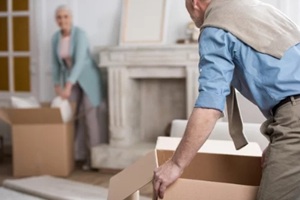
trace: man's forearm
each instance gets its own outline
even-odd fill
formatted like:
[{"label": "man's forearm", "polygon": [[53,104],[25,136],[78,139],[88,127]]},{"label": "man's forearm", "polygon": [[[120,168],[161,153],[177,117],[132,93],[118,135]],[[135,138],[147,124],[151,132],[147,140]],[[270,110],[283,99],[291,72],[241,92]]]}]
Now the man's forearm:
[{"label": "man's forearm", "polygon": [[207,139],[214,127],[216,122],[221,116],[222,113],[220,111],[212,109],[194,108],[191,116],[189,120],[183,137],[175,153],[172,158],[172,161],[176,164],[181,168],[184,168],[189,165],[201,146],[202,146]]}]

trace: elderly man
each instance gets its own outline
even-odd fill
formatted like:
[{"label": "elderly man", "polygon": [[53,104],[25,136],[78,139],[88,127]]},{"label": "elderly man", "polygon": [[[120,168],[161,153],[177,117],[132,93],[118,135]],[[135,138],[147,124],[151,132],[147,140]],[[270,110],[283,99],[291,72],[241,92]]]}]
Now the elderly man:
[{"label": "elderly man", "polygon": [[[222,115],[226,98],[236,89],[249,100],[258,106],[268,120],[262,126],[262,131],[270,140],[269,146],[265,152],[265,159],[263,165],[263,174],[257,198],[259,200],[295,200],[300,198],[300,43],[300,30],[294,23],[276,9],[257,0],[186,0],[186,7],[192,19],[201,30],[199,41],[200,62],[199,95],[189,121],[183,138],[172,158],[154,171],[153,185],[157,196],[163,198],[166,188],[180,177],[184,169],[191,161],[210,134],[216,122]],[[241,133],[234,140],[237,150],[247,144]],[[239,124],[230,124],[231,128],[235,129]]]}]

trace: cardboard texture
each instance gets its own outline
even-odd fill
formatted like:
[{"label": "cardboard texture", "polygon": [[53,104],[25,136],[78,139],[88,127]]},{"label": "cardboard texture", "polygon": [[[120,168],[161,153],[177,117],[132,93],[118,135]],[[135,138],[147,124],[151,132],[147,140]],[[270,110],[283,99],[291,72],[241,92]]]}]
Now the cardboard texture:
[{"label": "cardboard texture", "polygon": [[123,200],[133,194],[140,188],[141,188],[151,181],[153,177],[153,171],[155,169],[157,161],[156,160],[155,152],[150,152],[136,162],[132,165],[119,173],[117,174],[119,175],[114,176],[110,179],[109,188],[108,200]]},{"label": "cardboard texture", "polygon": [[[164,200],[180,200],[184,199],[193,200],[255,200],[258,187],[260,183],[261,175],[261,157],[256,155],[252,156],[248,155],[228,155],[215,153],[208,153],[198,152],[198,153],[179,179],[172,185],[168,188],[165,194]],[[175,148],[167,150],[165,147],[163,150],[157,149],[147,155],[115,176],[110,179],[108,200],[123,200],[148,183],[152,180],[154,168],[161,165],[173,155]],[[168,140],[172,141],[172,138],[164,138],[167,147],[168,145]],[[158,140],[162,139],[160,136]]]},{"label": "cardboard texture", "polygon": [[13,163],[13,176],[19,177],[45,175],[64,176],[68,176],[74,168],[74,156],[73,154],[74,150],[73,144],[74,138],[73,122],[65,124],[62,121],[62,117],[58,108],[51,108],[46,105],[42,108],[28,109],[0,109],[0,119],[10,124],[12,128]]}]

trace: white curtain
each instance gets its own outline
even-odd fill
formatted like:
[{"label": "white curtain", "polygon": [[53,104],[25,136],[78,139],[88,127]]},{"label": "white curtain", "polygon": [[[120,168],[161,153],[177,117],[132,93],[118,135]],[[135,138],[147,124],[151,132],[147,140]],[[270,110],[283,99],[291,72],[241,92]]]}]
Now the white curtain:
[{"label": "white curtain", "polygon": [[284,13],[291,19],[299,26],[300,26],[300,1],[298,0],[262,0],[262,1],[270,4],[276,7]]}]

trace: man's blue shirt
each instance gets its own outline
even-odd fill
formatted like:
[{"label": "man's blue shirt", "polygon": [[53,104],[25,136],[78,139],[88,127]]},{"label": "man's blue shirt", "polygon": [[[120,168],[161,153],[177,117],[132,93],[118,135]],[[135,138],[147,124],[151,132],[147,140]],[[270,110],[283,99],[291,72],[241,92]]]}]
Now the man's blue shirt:
[{"label": "man's blue shirt", "polygon": [[285,97],[297,94],[300,94],[300,44],[292,47],[285,52],[284,56],[280,59],[256,51],[241,41],[230,33],[218,28],[207,27],[202,31],[199,42],[199,49],[200,57],[199,68],[200,72],[199,83],[199,94],[194,107],[211,108],[223,111],[225,105],[226,97],[230,92],[230,84],[236,88],[240,93],[253,103],[257,105],[262,112],[266,117],[270,117],[270,110]]}]

